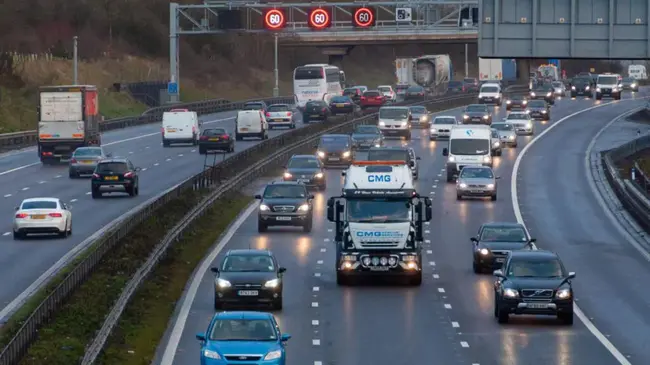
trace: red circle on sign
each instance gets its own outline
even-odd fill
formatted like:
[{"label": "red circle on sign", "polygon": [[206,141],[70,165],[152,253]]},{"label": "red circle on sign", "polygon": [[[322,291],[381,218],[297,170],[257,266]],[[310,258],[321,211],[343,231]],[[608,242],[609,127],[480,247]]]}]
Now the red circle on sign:
[{"label": "red circle on sign", "polygon": [[361,27],[367,27],[373,25],[375,19],[374,14],[372,10],[368,8],[363,7],[357,9],[354,14],[354,22],[356,26]]},{"label": "red circle on sign", "polygon": [[282,29],[286,23],[286,19],[284,14],[281,10],[275,9],[271,9],[265,13],[264,20],[265,25],[268,29],[275,30]]},{"label": "red circle on sign", "polygon": [[322,29],[326,28],[330,26],[330,15],[328,11],[320,8],[311,11],[309,15],[309,25],[314,28],[318,29]]}]

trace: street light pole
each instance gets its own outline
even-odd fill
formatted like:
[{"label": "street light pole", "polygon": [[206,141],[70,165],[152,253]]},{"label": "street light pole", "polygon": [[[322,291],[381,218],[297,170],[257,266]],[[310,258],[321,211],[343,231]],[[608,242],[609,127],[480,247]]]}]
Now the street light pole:
[{"label": "street light pole", "polygon": [[73,83],[74,85],[78,85],[78,36],[74,36],[73,39]]},{"label": "street light pole", "polygon": [[468,78],[469,76],[468,58],[468,45],[469,44],[465,43],[465,77]]},{"label": "street light pole", "polygon": [[274,38],[274,72],[275,86],[273,90],[273,96],[278,98],[279,94],[279,80],[278,59],[278,35],[279,34],[275,33]]}]

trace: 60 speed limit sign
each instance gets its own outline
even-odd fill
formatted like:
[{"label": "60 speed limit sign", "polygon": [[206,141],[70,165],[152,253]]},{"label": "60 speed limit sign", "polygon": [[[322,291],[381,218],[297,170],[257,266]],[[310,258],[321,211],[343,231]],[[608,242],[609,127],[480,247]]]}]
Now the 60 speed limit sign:
[{"label": "60 speed limit sign", "polygon": [[284,12],[278,9],[270,9],[265,13],[264,19],[265,27],[271,30],[277,30],[281,29],[285,26],[286,22],[286,18]]},{"label": "60 speed limit sign", "polygon": [[326,28],[330,26],[331,19],[330,14],[327,10],[321,8],[317,8],[312,10],[309,14],[309,25],[313,28],[318,29],[322,29]]},{"label": "60 speed limit sign", "polygon": [[355,26],[360,27],[368,27],[374,25],[375,20],[375,16],[373,10],[364,7],[356,9],[353,19]]}]

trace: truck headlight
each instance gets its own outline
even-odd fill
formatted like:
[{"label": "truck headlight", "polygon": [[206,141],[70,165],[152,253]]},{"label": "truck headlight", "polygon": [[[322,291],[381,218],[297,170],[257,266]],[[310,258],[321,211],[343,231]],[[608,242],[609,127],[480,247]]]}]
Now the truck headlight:
[{"label": "truck headlight", "polygon": [[484,256],[487,256],[489,254],[489,250],[485,248],[483,248],[479,250],[479,253]]},{"label": "truck headlight", "polygon": [[506,288],[505,290],[504,288],[503,295],[506,297],[512,298],[516,298],[520,295],[519,294],[516,290],[510,288]]},{"label": "truck headlight", "polygon": [[229,281],[219,278],[217,278],[216,285],[220,288],[227,288],[231,287],[231,283]]},{"label": "truck headlight", "polygon": [[272,360],[279,359],[282,355],[281,350],[275,350],[270,352],[264,357],[265,362],[267,360]]},{"label": "truck headlight", "polygon": [[263,204],[261,204],[259,208],[261,212],[262,211],[269,211],[270,209],[267,205]]},{"label": "truck headlight", "polygon": [[495,185],[493,184],[488,184],[487,187],[489,189],[494,189],[495,187]]},{"label": "truck headlight", "polygon": [[576,90],[576,87],[574,86],[571,87],[572,90]]},{"label": "truck headlight", "polygon": [[310,208],[308,204],[305,204],[301,205],[298,209],[298,211],[304,212],[309,211]]},{"label": "truck headlight", "polygon": [[406,127],[408,124],[408,122],[402,122],[401,125],[401,127]]},{"label": "truck headlight", "polygon": [[384,127],[385,126],[385,122],[380,121],[378,124],[380,127]]},{"label": "truck headlight", "polygon": [[569,299],[571,296],[571,290],[569,289],[561,289],[556,292],[556,298],[561,299]]},{"label": "truck headlight", "polygon": [[270,281],[265,282],[264,287],[267,288],[275,288],[279,286],[280,282],[280,280],[276,278],[277,279],[268,280]]},{"label": "truck headlight", "polygon": [[320,158],[324,158],[325,157],[325,153],[321,151],[318,151],[317,154]]},{"label": "truck headlight", "polygon": [[292,178],[292,174],[291,174],[287,172],[286,171],[283,175],[283,176],[285,179],[289,179]]},{"label": "truck headlight", "polygon": [[484,156],[483,161],[483,162],[487,163],[491,162],[491,157],[489,156]]},{"label": "truck headlight", "polygon": [[350,151],[347,151],[343,152],[342,156],[345,158],[346,158],[350,157],[351,153]]}]

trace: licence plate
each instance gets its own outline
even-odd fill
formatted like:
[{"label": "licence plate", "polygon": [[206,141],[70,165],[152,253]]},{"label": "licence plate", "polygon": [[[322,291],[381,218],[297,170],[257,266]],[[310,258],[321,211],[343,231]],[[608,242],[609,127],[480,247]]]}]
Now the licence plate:
[{"label": "licence plate", "polygon": [[167,129],[167,132],[172,133],[176,132],[178,130],[174,129]]},{"label": "licence plate", "polygon": [[255,290],[240,290],[239,292],[238,290],[238,295],[241,296],[258,296],[259,294],[259,292]]},{"label": "licence plate", "polygon": [[210,138],[209,141],[219,141],[219,138]]},{"label": "licence plate", "polygon": [[308,179],[297,179],[297,182],[300,183],[308,183],[311,181]]},{"label": "licence plate", "polygon": [[242,128],[239,130],[244,131],[248,131],[248,128]]},{"label": "licence plate", "polygon": [[472,118],[473,121],[479,121],[482,119],[480,118]]},{"label": "licence plate", "polygon": [[484,193],[484,190],[471,190],[471,193]]},{"label": "licence plate", "polygon": [[274,122],[283,122],[283,119],[274,119]]},{"label": "licence plate", "polygon": [[31,219],[45,219],[46,216],[44,215],[31,215],[31,217],[30,215]]},{"label": "licence plate", "polygon": [[276,220],[279,221],[290,221],[291,219],[291,217],[286,217],[287,216],[283,217],[276,217]]},{"label": "licence plate", "polygon": [[545,309],[549,306],[545,303],[528,303],[527,306],[528,308],[535,309]]},{"label": "licence plate", "polygon": [[91,164],[94,162],[92,161],[80,161],[81,164]]},{"label": "licence plate", "polygon": [[330,157],[329,160],[332,161],[338,161],[341,159],[337,157]]},{"label": "licence plate", "polygon": [[320,117],[320,115],[316,114],[312,114],[311,117]]},{"label": "licence plate", "polygon": [[108,176],[104,178],[105,180],[112,181],[118,180],[118,177],[116,176]]},{"label": "licence plate", "polygon": [[498,263],[503,263],[505,262],[505,258],[496,258],[495,262],[496,261]]},{"label": "licence plate", "polygon": [[341,107],[345,107],[345,104],[335,104],[337,105],[335,106],[340,108]]},{"label": "licence plate", "polygon": [[374,271],[388,271],[389,269],[389,267],[383,266],[373,266],[369,268],[371,269],[369,270]]}]

